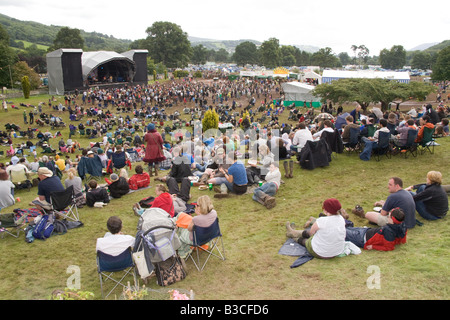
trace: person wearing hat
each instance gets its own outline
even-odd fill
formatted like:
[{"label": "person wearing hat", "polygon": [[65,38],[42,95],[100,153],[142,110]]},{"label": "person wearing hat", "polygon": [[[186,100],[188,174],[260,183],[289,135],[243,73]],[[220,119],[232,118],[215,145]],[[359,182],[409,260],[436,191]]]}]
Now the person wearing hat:
[{"label": "person wearing hat", "polygon": [[36,205],[40,209],[42,208],[46,209],[51,201],[50,197],[51,193],[59,191],[64,191],[65,189],[61,181],[58,176],[54,175],[52,171],[46,167],[40,167],[37,173],[40,181],[38,185],[38,194],[37,192],[38,197],[32,203]]},{"label": "person wearing hat", "polygon": [[147,132],[144,136],[144,140],[146,143],[145,156],[142,160],[148,164],[149,172],[149,176],[153,176],[153,169],[156,177],[157,176],[160,162],[166,159],[163,152],[163,144],[164,142],[159,132],[155,129],[155,125],[151,122],[147,127]]},{"label": "person wearing hat", "polygon": [[108,158],[106,154],[103,149],[99,148],[97,150],[97,154],[101,161],[103,168],[106,168],[108,160]]},{"label": "person wearing hat", "polygon": [[130,189],[129,185],[127,181],[124,177],[118,176],[118,175],[114,173],[110,175],[111,185],[110,183],[108,187],[111,197],[116,198],[120,198],[124,195],[128,193],[129,193]]},{"label": "person wearing hat", "polygon": [[20,160],[17,156],[13,156],[11,159],[11,163],[10,165],[6,167],[6,172],[12,182],[19,188],[30,188],[31,184],[30,179],[31,173],[27,166],[20,162]]},{"label": "person wearing hat", "polygon": [[317,258],[332,258],[339,255],[344,251],[346,234],[345,220],[340,213],[342,207],[338,199],[330,198],[323,202],[323,215],[314,222],[310,229],[300,230],[294,230],[288,221],[286,225],[287,231],[287,237],[296,239],[298,243],[306,247],[306,248],[310,254]]}]

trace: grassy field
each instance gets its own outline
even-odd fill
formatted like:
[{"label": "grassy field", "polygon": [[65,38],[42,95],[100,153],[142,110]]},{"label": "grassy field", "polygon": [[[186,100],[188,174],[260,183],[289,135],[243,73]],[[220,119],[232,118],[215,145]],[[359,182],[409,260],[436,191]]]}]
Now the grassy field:
[{"label": "grassy field", "polygon": [[[212,259],[201,273],[188,261],[188,278],[172,286],[179,289],[194,290],[196,299],[229,300],[291,300],[300,299],[375,300],[446,300],[450,298],[449,287],[449,265],[450,229],[448,217],[436,222],[427,222],[408,231],[407,243],[390,252],[365,251],[360,254],[326,260],[315,259],[297,268],[289,268],[297,258],[279,255],[278,251],[285,241],[285,223],[290,220],[300,226],[311,216],[317,216],[321,211],[321,204],[326,198],[334,197],[340,200],[356,226],[367,226],[368,222],[350,213],[351,209],[358,203],[367,211],[371,209],[375,201],[388,197],[387,183],[390,176],[402,177],[405,186],[425,181],[426,173],[430,170],[442,171],[445,184],[450,184],[450,171],[448,157],[450,138],[440,138],[433,154],[426,154],[406,159],[400,156],[365,162],[360,160],[356,154],[340,154],[333,158],[329,166],[308,171],[295,164],[294,179],[286,179],[276,195],[277,203],[275,208],[268,210],[251,200],[251,195],[212,200],[219,216],[224,239],[226,261]],[[130,194],[119,200],[113,200],[104,208],[79,208],[81,220],[85,225],[60,236],[54,236],[45,241],[35,240],[32,244],[25,243],[23,235],[19,238],[6,237],[0,240],[2,279],[0,283],[0,300],[16,300],[47,299],[55,289],[64,289],[71,274],[67,272],[69,266],[79,266],[81,278],[81,290],[93,292],[96,299],[101,299],[100,287],[96,266],[95,244],[98,237],[102,237],[106,231],[106,219],[112,215],[119,215],[124,223],[124,233],[135,235],[138,218],[133,214],[132,204],[147,196],[154,195],[154,187]],[[1,113],[1,128],[8,121],[23,126],[22,113],[24,108]],[[34,187],[30,192],[24,190],[15,193],[22,200],[6,211],[18,208],[29,208],[29,202],[37,195]],[[373,267],[379,268],[380,280],[380,289],[370,289],[367,284]],[[48,96],[37,96],[28,100],[14,99],[16,106],[21,102],[37,105],[39,101],[48,102]],[[201,191],[193,187],[191,191],[194,201],[202,194],[213,195],[213,191]],[[147,286],[156,289],[160,289],[153,278]],[[77,139],[84,147],[92,140]],[[62,133],[65,140],[69,136],[67,127]],[[61,114],[62,118],[68,123],[68,114]],[[58,139],[52,139],[52,145],[56,148]],[[280,119],[286,123],[287,112]],[[0,162],[5,162],[10,159],[3,157]],[[44,112],[50,112],[46,106]],[[151,185],[156,185],[152,178]]]}]

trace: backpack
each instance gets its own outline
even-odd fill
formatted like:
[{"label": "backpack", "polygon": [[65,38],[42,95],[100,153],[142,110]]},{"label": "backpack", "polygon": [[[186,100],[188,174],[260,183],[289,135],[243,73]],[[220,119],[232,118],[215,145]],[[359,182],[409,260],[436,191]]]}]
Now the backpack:
[{"label": "backpack", "polygon": [[46,214],[45,213],[36,225],[32,233],[33,238],[44,240],[48,238],[52,235],[54,229],[53,218]]},{"label": "backpack", "polygon": [[150,196],[148,197],[147,197],[139,201],[139,205],[143,208],[149,208],[151,207],[153,202],[155,199],[154,197]]}]

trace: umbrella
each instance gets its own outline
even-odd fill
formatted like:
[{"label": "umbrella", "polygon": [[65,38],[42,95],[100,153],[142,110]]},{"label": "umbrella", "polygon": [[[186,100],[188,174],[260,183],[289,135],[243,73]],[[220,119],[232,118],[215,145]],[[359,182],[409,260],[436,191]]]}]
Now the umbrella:
[{"label": "umbrella", "polygon": [[331,114],[327,113],[323,113],[319,114],[319,115],[315,117],[314,121],[319,120],[317,121],[328,120],[334,120],[335,118]]}]

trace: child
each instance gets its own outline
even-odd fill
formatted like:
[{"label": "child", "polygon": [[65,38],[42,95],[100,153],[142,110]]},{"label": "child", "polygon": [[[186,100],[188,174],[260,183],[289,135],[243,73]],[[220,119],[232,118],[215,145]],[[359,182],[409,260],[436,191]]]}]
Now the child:
[{"label": "child", "polygon": [[403,223],[405,215],[402,209],[398,208],[394,208],[389,213],[388,224],[382,227],[370,228],[362,228],[352,227],[346,228],[346,241],[350,241],[359,247],[368,250],[373,250],[387,251],[394,250],[396,244],[402,244],[406,243],[406,238],[407,230],[405,224]]}]

